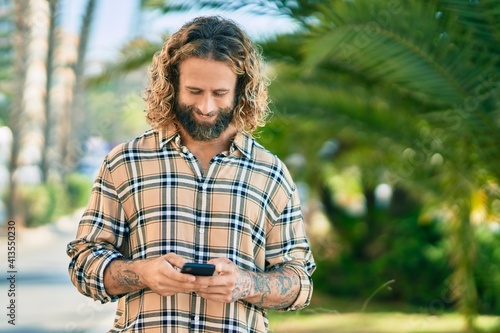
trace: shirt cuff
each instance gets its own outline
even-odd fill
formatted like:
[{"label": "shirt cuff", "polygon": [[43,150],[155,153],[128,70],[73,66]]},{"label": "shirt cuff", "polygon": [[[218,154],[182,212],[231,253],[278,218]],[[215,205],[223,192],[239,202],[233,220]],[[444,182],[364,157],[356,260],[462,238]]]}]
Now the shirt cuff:
[{"label": "shirt cuff", "polygon": [[106,291],[104,283],[104,273],[107,268],[111,262],[116,259],[123,258],[123,254],[112,252],[106,255],[102,260],[97,269],[96,280],[96,293],[94,299],[98,300],[102,303],[113,302],[117,300],[124,295],[109,295]]},{"label": "shirt cuff", "polygon": [[282,311],[293,311],[302,309],[308,306],[310,302],[312,296],[313,288],[313,283],[312,279],[308,273],[304,270],[302,266],[297,265],[290,263],[282,265],[291,269],[296,272],[300,279],[300,287],[301,285],[300,291],[295,301],[291,305],[286,308],[279,310]]}]

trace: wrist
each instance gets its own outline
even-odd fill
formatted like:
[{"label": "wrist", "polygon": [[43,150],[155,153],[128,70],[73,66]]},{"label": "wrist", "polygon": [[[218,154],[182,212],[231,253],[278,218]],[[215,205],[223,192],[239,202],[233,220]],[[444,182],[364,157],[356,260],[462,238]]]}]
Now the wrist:
[{"label": "wrist", "polygon": [[243,300],[248,302],[251,297],[252,289],[252,278],[251,276],[252,272],[247,271],[243,269],[238,269],[238,277],[235,284],[233,292],[233,300]]},{"label": "wrist", "polygon": [[151,259],[139,259],[141,260],[136,260],[132,261],[132,262],[129,269],[130,274],[136,273],[135,274],[137,275],[137,279],[135,282],[137,287],[141,289],[150,287],[149,286],[149,277],[151,274],[151,270],[149,266]]},{"label": "wrist", "polygon": [[259,273],[247,271],[242,271],[240,284],[241,294],[241,299],[250,303],[254,303],[256,300],[260,299],[260,291],[258,287],[256,287],[256,283],[258,283],[259,279]]}]

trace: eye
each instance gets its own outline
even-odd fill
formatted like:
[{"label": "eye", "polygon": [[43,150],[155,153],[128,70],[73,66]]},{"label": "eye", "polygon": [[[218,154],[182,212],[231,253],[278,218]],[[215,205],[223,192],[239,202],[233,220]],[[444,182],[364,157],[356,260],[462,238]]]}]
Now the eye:
[{"label": "eye", "polygon": [[217,91],[213,91],[213,95],[216,97],[222,97],[228,93],[228,91],[226,90],[215,90]]},{"label": "eye", "polygon": [[200,95],[202,93],[201,90],[189,90],[189,93],[193,95]]}]

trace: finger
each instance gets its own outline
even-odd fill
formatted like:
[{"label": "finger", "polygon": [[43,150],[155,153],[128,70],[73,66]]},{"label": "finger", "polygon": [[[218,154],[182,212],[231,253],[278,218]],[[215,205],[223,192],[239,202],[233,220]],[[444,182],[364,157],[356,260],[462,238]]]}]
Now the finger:
[{"label": "finger", "polygon": [[203,298],[211,300],[216,302],[225,303],[229,303],[233,301],[229,295],[225,294],[218,294],[208,293],[204,291],[198,291],[200,292],[196,292],[196,294]]},{"label": "finger", "polygon": [[182,267],[186,261],[184,258],[177,255],[173,253],[166,254],[162,258],[164,264],[162,269],[160,271],[167,279],[174,280],[175,283],[191,283],[195,281],[196,277],[192,275],[186,274],[181,273],[173,267]]},{"label": "finger", "polygon": [[230,259],[222,257],[218,258],[215,258],[208,261],[208,263],[216,265],[219,264],[232,264],[232,261]]},{"label": "finger", "polygon": [[174,253],[169,253],[165,255],[162,258],[169,262],[172,266],[179,268],[181,268],[187,261],[186,259]]},{"label": "finger", "polygon": [[[216,276],[196,276],[196,284],[201,285],[214,285],[216,280]],[[187,273],[184,274],[187,275]]]},{"label": "finger", "polygon": [[211,259],[208,263],[214,264],[216,267],[216,272],[220,275],[226,275],[231,273],[235,271],[235,265],[232,261],[227,258],[214,258],[216,259]]},{"label": "finger", "polygon": [[216,295],[225,295],[230,293],[230,289],[224,286],[209,286],[206,288],[200,288],[199,291],[205,293],[205,294]]},{"label": "finger", "polygon": [[204,290],[201,288],[193,288],[192,285],[186,285],[182,284],[184,285],[166,286],[160,287],[157,291],[157,293],[163,296],[169,296],[173,295],[177,293],[188,293],[197,292],[201,292]]},{"label": "finger", "polygon": [[234,285],[234,279],[230,277],[232,276],[226,275],[218,275],[220,276],[207,277],[203,277],[197,276],[196,279],[195,285],[200,286],[205,286],[209,289],[212,289],[219,288],[219,290],[227,290],[228,288],[232,288]]},{"label": "finger", "polygon": [[175,270],[173,270],[170,274],[171,279],[175,280],[179,282],[189,283],[190,284],[194,283],[197,279],[197,277],[193,275],[185,273],[180,273],[179,271]]},{"label": "finger", "polygon": [[203,291],[207,290],[207,286],[205,285],[198,285],[191,283],[179,283],[172,286],[172,287],[176,288],[174,289],[182,290],[182,292],[192,292]]}]

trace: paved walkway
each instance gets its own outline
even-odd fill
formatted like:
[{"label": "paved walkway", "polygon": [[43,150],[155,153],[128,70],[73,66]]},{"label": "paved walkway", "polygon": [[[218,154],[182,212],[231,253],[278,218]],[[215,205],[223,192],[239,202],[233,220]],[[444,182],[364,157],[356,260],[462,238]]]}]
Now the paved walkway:
[{"label": "paved walkway", "polygon": [[0,332],[9,333],[99,333],[107,332],[112,326],[116,302],[103,305],[78,293],[69,278],[67,271],[69,259],[65,252],[66,244],[74,238],[78,222],[82,212],[78,211],[73,215],[63,218],[51,225],[33,229],[18,230],[17,234],[16,315],[16,326],[8,324],[8,311],[9,299],[8,294],[9,284],[7,271],[6,240],[5,234],[0,237],[0,277],[0,308],[3,309],[0,314]]}]

